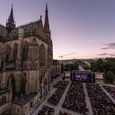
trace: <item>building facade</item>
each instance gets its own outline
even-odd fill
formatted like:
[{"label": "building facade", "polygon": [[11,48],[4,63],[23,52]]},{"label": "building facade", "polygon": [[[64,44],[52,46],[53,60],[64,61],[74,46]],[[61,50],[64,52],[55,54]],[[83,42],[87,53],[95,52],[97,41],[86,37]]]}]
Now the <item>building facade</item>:
[{"label": "building facade", "polygon": [[61,63],[60,65],[59,60],[53,60],[53,62],[51,72],[51,79],[52,81],[61,75]]},{"label": "building facade", "polygon": [[42,15],[38,21],[32,22],[28,24],[17,27],[16,26],[14,19],[13,12],[13,6],[12,6],[10,15],[7,22],[6,21],[6,26],[4,26],[0,25],[0,114],[4,113],[7,114],[11,113],[11,115],[28,115],[32,113],[33,111],[39,104],[47,95],[50,90],[50,83],[51,69],[53,57],[53,47],[52,43],[50,27],[49,25],[48,10],[47,6],[46,4],[45,16],[45,20],[44,25],[42,21]]}]

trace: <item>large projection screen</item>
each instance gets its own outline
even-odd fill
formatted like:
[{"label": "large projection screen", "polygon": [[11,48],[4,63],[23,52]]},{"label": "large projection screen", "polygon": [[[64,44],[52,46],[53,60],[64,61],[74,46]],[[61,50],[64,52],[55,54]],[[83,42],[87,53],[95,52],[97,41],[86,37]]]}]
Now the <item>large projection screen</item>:
[{"label": "large projection screen", "polygon": [[87,71],[76,71],[72,72],[72,80],[80,82],[85,82],[92,83],[93,81],[93,77],[91,72]]}]

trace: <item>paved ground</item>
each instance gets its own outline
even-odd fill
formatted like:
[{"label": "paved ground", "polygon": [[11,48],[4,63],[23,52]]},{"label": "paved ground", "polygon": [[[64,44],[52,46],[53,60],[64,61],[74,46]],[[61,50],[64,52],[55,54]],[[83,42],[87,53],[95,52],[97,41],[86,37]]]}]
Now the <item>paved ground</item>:
[{"label": "paved ground", "polygon": [[62,110],[62,106],[61,106],[63,103],[65,99],[65,97],[70,86],[70,83],[69,83],[65,90],[65,91],[62,96],[58,104],[59,105],[55,107],[57,108],[54,109],[56,109],[54,113],[54,115],[59,115],[59,111]]},{"label": "paved ground", "polygon": [[115,87],[115,85],[111,84],[104,84],[104,85],[112,87]]},{"label": "paved ground", "polygon": [[87,107],[89,110],[89,111],[88,115],[93,115],[93,111],[92,108],[88,94],[87,90],[86,85],[87,84],[83,83],[84,88],[85,98],[87,106]]},{"label": "paved ground", "polygon": [[[62,108],[62,105],[65,99],[65,97],[69,89],[71,82],[70,82],[66,88],[64,93],[61,98],[57,106],[55,106],[51,104],[50,105],[47,101],[50,96],[56,91],[56,88],[54,88],[51,90],[49,95],[41,104],[32,115],[37,115],[40,110],[41,110],[43,105],[46,105],[54,109],[54,115],[59,115],[59,111],[66,112],[68,112],[72,114],[73,115],[81,115],[81,114],[67,109]],[[60,80],[59,78],[57,81]]]},{"label": "paved ground", "polygon": [[[47,97],[36,110],[32,115],[37,115],[39,111],[40,109],[41,111],[42,106],[45,105],[46,105],[54,109],[54,115],[59,115],[59,111],[66,112],[68,112],[72,114],[73,115],[80,115],[82,114],[66,109],[62,108],[62,105],[65,99],[65,97],[69,89],[71,81],[66,88],[64,93],[61,98],[57,106],[55,106],[51,104],[50,105],[47,101],[50,96],[56,91],[56,88],[52,88],[49,95]],[[83,83],[83,85],[85,96],[87,107],[89,110],[89,111],[88,115],[93,115],[92,107],[90,101],[86,87],[85,83]],[[103,90],[114,103],[115,103],[115,101],[112,97],[102,86],[103,85],[100,85]],[[60,78],[59,78],[53,83],[52,84],[52,85],[56,84],[58,80],[59,82]]]},{"label": "paved ground", "polygon": [[37,115],[40,110],[41,110],[43,105],[46,105],[50,107],[55,109],[55,106],[51,105],[52,104],[47,103],[48,98],[56,91],[56,89],[52,89],[50,92],[49,96],[43,101],[33,114],[33,115]]},{"label": "paved ground", "polygon": [[110,99],[111,99],[114,104],[115,104],[115,99],[103,88],[102,85],[100,85],[102,89]]},{"label": "paved ground", "polygon": [[[78,113],[67,109],[62,108],[62,105],[65,99],[65,97],[67,93],[71,83],[71,81],[66,88],[64,93],[61,98],[57,106],[55,106],[53,105],[48,103],[47,101],[50,96],[56,91],[56,88],[53,88],[50,93],[50,95],[45,99],[47,100],[44,100],[41,104],[36,110],[33,114],[33,115],[37,115],[40,110],[41,110],[43,105],[46,105],[54,109],[54,115],[59,115],[59,111],[66,112],[68,112],[72,114],[73,115],[82,115]],[[57,79],[57,81],[58,81],[58,80]]]},{"label": "paved ground", "polygon": [[59,80],[62,80],[62,77],[61,76],[56,79],[51,83],[52,86],[56,84]]},{"label": "paved ground", "polygon": [[[37,115],[40,110],[41,110],[43,105],[46,105],[52,108],[54,108],[55,111],[56,109],[55,108],[57,107],[51,104],[47,103],[47,101],[52,94],[56,91],[56,88],[52,88],[48,96],[47,97],[40,105],[35,111],[32,115]],[[56,84],[60,79],[61,81],[61,77],[62,76],[58,77],[55,81],[51,83],[52,86]]]}]

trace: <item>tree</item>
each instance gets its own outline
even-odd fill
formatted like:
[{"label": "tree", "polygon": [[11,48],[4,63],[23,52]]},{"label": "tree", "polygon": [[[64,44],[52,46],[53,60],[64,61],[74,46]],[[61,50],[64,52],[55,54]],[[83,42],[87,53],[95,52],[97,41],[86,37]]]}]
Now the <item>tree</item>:
[{"label": "tree", "polygon": [[94,72],[104,72],[105,67],[105,63],[103,59],[101,59],[101,58],[97,60],[90,63],[91,67],[89,68]]},{"label": "tree", "polygon": [[78,62],[74,62],[74,68],[75,66],[74,70],[79,70],[79,66]]},{"label": "tree", "polygon": [[63,73],[64,69],[64,65],[62,63],[61,65],[61,73]]},{"label": "tree", "polygon": [[84,65],[83,68],[85,70],[90,70],[90,66],[88,65]]},{"label": "tree", "polygon": [[104,64],[104,62],[101,58],[97,60],[96,63],[97,71],[99,72],[103,72]]},{"label": "tree", "polygon": [[105,80],[110,83],[114,83],[113,82],[115,79],[115,75],[110,71],[108,71],[105,77]]},{"label": "tree", "polygon": [[[107,58],[103,59],[99,59],[95,61],[93,61],[90,63],[91,67],[90,66],[91,71],[96,72],[103,72],[104,74],[104,80],[108,82],[113,82],[113,78],[115,77],[111,77],[112,76],[115,74],[115,58]],[[110,74],[110,76],[109,78],[109,75],[107,74]],[[111,74],[110,72],[111,72],[113,73]]]},{"label": "tree", "polygon": [[79,66],[77,62],[73,62],[75,63],[69,64],[64,65],[64,71],[70,71],[75,70],[79,70]]},{"label": "tree", "polygon": [[97,71],[95,62],[91,62],[90,65],[90,67],[91,71],[96,72]]}]

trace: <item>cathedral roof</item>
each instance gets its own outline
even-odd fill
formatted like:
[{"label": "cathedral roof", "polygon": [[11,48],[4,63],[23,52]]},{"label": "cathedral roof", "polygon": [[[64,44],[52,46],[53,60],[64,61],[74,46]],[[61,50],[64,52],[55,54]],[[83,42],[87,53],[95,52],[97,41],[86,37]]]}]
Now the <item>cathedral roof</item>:
[{"label": "cathedral roof", "polygon": [[16,28],[18,29],[22,29],[23,33],[25,36],[25,38],[27,34],[27,36],[31,35],[35,35],[38,34],[42,36],[43,38],[44,36],[44,30],[42,20],[41,19],[33,22],[27,23],[29,24],[22,25]]},{"label": "cathedral roof", "polygon": [[40,36],[39,38],[41,39],[42,38],[47,41],[50,40],[50,38],[49,40],[51,34],[50,31],[49,24],[48,11],[47,4],[46,6],[45,17],[45,21],[44,26],[42,20],[42,16],[40,16],[40,19],[36,21],[28,23],[29,24],[20,25],[22,26],[16,27],[16,26],[13,15],[13,6],[12,4],[11,12],[9,17],[6,23],[6,27],[5,27],[1,25],[0,26],[0,41],[3,42],[11,40],[18,39],[18,36],[21,35],[25,38],[32,36]]},{"label": "cathedral roof", "polygon": [[0,24],[0,28],[4,28],[6,27]]},{"label": "cathedral roof", "polygon": [[6,29],[3,25],[0,24],[0,39],[4,37],[4,32],[5,34]]},{"label": "cathedral roof", "polygon": [[33,25],[40,22],[39,21],[38,19],[37,21],[35,21],[22,25],[21,25],[18,27],[16,28],[20,28],[29,27],[27,26]]},{"label": "cathedral roof", "polygon": [[12,102],[18,105],[22,106],[26,104],[37,95],[36,92],[35,94],[31,94],[26,96],[24,95],[19,94],[17,95],[16,96],[14,100]]},{"label": "cathedral roof", "polygon": [[[27,34],[28,37],[29,36],[34,34],[34,35],[38,33],[40,35],[43,37],[44,37],[44,32],[42,20],[36,20],[38,21],[31,22],[27,24],[23,25],[20,26],[15,28],[11,33],[13,35],[18,34],[20,28],[21,29],[22,29],[23,32],[22,35],[23,33],[25,38]],[[6,32],[6,27],[1,25],[0,26],[0,38],[2,38],[2,39],[0,39],[1,42],[4,37],[5,40],[7,37],[5,34]],[[11,36],[7,36],[9,37]]]},{"label": "cathedral roof", "polygon": [[0,95],[2,95],[7,92],[8,92],[8,91],[7,87],[6,89],[1,89],[0,87]]}]

